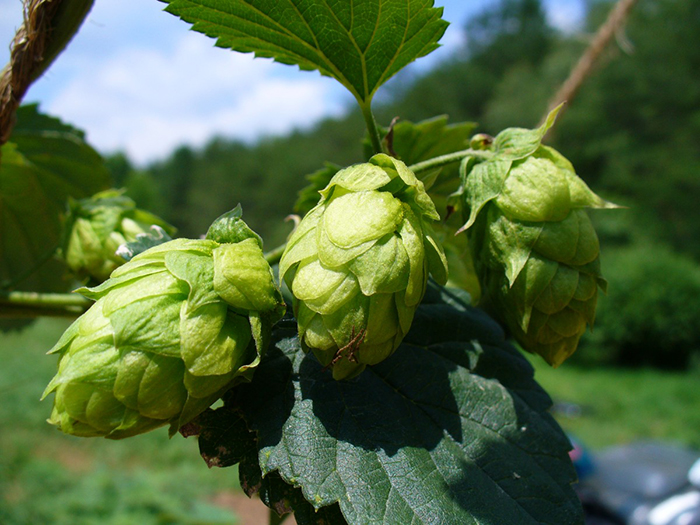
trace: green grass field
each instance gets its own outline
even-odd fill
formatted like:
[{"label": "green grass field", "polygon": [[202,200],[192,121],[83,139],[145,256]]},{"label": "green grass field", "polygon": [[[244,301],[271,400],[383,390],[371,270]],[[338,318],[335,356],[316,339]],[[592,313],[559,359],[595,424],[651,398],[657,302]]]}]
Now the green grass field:
[{"label": "green grass field", "polygon": [[[63,435],[45,422],[51,410],[51,399],[39,402],[41,393],[55,371],[56,357],[44,355],[68,325],[66,321],[44,319],[22,333],[0,334],[0,521],[3,525],[28,524],[211,524],[236,523],[230,512],[212,503],[238,491],[236,469],[209,470],[199,456],[196,440],[177,437],[169,440],[166,428],[123,441],[75,438]],[[641,439],[656,439],[679,442],[700,449],[700,391],[697,373],[675,374],[644,370],[639,371],[587,370],[565,365],[553,371],[538,359],[531,359],[537,369],[537,378],[556,400],[581,405],[581,414],[576,418],[558,417],[564,428],[575,435],[584,443],[594,448]]]},{"label": "green grass field", "polygon": [[64,435],[45,422],[51,411],[51,399],[38,402],[43,390],[55,371],[57,357],[45,355],[68,325],[67,320],[43,319],[22,333],[0,334],[0,500],[0,521],[3,525],[26,524],[159,524],[232,524],[236,518],[229,512],[210,503],[218,495],[239,490],[236,469],[209,469],[199,457],[196,439],[187,440],[178,435],[169,440],[165,428],[124,441],[76,438]]},{"label": "green grass field", "polygon": [[581,408],[580,415],[573,417],[558,416],[558,420],[564,429],[578,437],[583,443],[594,448],[626,443],[637,439],[669,441],[700,449],[700,373],[696,370],[684,373],[664,372],[652,369],[628,370],[579,368],[566,364],[555,370],[547,366],[542,360],[532,358],[538,382],[547,390],[554,400],[578,404]]}]

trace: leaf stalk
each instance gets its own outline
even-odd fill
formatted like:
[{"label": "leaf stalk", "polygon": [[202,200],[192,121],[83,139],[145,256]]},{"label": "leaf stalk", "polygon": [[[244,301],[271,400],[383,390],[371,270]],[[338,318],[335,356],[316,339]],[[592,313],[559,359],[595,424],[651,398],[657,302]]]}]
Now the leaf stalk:
[{"label": "leaf stalk", "polygon": [[30,318],[46,316],[53,317],[76,317],[82,314],[94,303],[90,300],[78,295],[42,293],[17,291],[0,291],[0,318]]},{"label": "leaf stalk", "polygon": [[364,117],[373,149],[375,154],[382,153],[383,149],[381,145],[381,139],[378,127],[377,126],[376,121],[371,109],[371,104],[370,100],[365,102],[360,102],[360,106]]},{"label": "leaf stalk", "polygon": [[476,157],[483,160],[487,160],[493,156],[493,153],[489,151],[481,150],[466,149],[436,157],[409,166],[410,170],[417,174],[434,169],[440,168],[453,163],[458,162],[468,156]]}]

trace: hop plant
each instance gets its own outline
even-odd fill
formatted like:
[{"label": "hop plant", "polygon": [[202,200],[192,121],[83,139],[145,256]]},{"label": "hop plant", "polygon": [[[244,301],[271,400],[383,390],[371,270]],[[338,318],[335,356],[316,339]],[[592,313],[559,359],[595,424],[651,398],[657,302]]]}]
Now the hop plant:
[{"label": "hop plant", "polygon": [[132,436],[169,423],[172,433],[206,409],[228,389],[241,381],[249,380],[263,353],[271,327],[284,313],[284,306],[270,267],[263,256],[260,239],[240,219],[240,207],[216,221],[205,240],[177,239],[148,249],[114,271],[111,278],[95,288],[81,288],[80,293],[96,301],[89,310],[72,324],[51,351],[60,355],[58,372],[46,389],[44,397],[55,391],[53,412],[49,421],[66,433],[81,436],[103,436],[116,439]]},{"label": "hop plant", "polygon": [[543,126],[534,130],[511,128],[503,131],[492,141],[484,141],[482,136],[475,137],[473,147],[486,150],[484,156],[466,158],[462,165],[462,175],[469,218],[462,230],[470,229],[470,244],[487,303],[508,327],[518,342],[528,351],[539,354],[552,366],[558,366],[574,352],[583,333],[594,322],[598,288],[605,290],[606,284],[600,272],[598,237],[584,208],[608,208],[616,206],[596,196],[576,174],[571,163],[555,150],[541,144],[541,140],[554,121],[558,109],[552,112]]},{"label": "hop plant", "polygon": [[312,350],[322,364],[332,368],[335,380],[350,378],[362,372],[366,366],[381,362],[394,352],[410,328],[416,308],[424,295],[429,272],[441,285],[447,281],[447,266],[444,253],[428,221],[438,220],[439,216],[421,181],[402,162],[383,154],[373,156],[368,163],[355,165],[339,171],[321,193],[322,199],[303,219],[291,237],[280,263],[280,276],[294,295],[294,309],[303,348]]},{"label": "hop plant", "polygon": [[163,229],[167,234],[172,235],[175,229],[157,216],[153,214],[137,208],[134,202],[117,190],[109,190],[97,194],[90,198],[71,202],[65,231],[67,232],[63,244],[64,257],[71,271],[81,279],[90,277],[101,282],[108,278],[112,271],[126,261],[115,253],[120,245],[134,241],[138,235],[146,233],[154,225]]}]

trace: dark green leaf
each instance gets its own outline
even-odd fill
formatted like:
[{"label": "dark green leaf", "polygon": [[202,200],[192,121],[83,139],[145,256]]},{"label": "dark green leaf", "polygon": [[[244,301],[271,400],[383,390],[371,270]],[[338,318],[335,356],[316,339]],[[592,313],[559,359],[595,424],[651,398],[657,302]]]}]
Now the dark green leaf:
[{"label": "dark green leaf", "polygon": [[162,0],[169,4],[165,10],[194,25],[193,29],[217,39],[217,46],[241,52],[253,52],[260,57],[270,57],[281,63],[295,65],[305,70],[318,70],[324,75],[334,77],[350,90],[360,103],[368,103],[378,87],[409,63],[435,49],[448,24],[441,19],[442,9],[433,7],[433,0],[356,0],[331,2],[323,0]]},{"label": "dark green leaf", "polygon": [[[201,428],[198,433],[200,453],[209,467],[228,467],[240,463],[246,455],[256,452],[255,434],[249,431],[245,420],[241,412],[228,407],[223,407],[215,410],[208,409],[196,418],[195,424]],[[221,446],[223,442],[227,446]]]},{"label": "dark green leaf", "polygon": [[448,125],[448,116],[440,116],[414,124],[408,121],[400,121],[394,128],[394,149],[400,159],[408,165],[424,161],[439,156],[468,148],[470,137],[476,127],[476,123],[468,122],[458,123]]},{"label": "dark green leaf", "polygon": [[579,502],[570,485],[576,477],[567,453],[571,444],[547,412],[552,401],[533,379],[530,364],[505,340],[501,329],[482,312],[464,305],[459,295],[431,285],[406,341],[392,357],[350,381],[338,382],[311,356],[300,351],[294,322],[284,321],[279,324],[274,343],[250,385],[241,386],[236,405],[243,409],[250,427],[258,432],[259,464],[265,477],[278,473],[287,484],[300,487],[306,499],[317,509],[338,503],[348,523],[545,523],[570,524],[583,522]]},{"label": "dark green leaf", "polygon": [[[59,291],[68,287],[68,283],[61,280],[62,268],[51,256],[58,244],[61,236],[61,218],[66,209],[68,197],[83,198],[108,187],[110,177],[99,154],[84,142],[82,133],[56,119],[40,114],[35,105],[21,107],[17,112],[17,124],[9,141],[0,149],[0,288],[13,286],[21,280],[20,288],[44,291]],[[40,271],[31,273],[40,266]]]},{"label": "dark green leaf", "polygon": [[293,512],[298,525],[314,525],[345,523],[337,505],[326,507],[317,512],[304,498],[300,489],[288,484],[274,471],[263,478],[257,458],[256,434],[248,430],[247,424],[240,410],[231,408],[230,404],[215,410],[208,409],[184,429],[184,435],[188,436],[194,434],[198,435],[200,453],[209,467],[228,467],[239,463],[239,474],[241,486],[250,498],[257,493],[265,504],[280,515]]}]

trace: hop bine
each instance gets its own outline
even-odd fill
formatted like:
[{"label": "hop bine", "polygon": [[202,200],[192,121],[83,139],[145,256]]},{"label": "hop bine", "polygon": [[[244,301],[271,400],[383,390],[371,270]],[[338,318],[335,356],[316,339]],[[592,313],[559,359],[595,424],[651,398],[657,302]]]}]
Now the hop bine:
[{"label": "hop bine", "polygon": [[441,285],[447,281],[447,266],[444,253],[428,222],[440,219],[423,185],[402,162],[383,154],[373,156],[368,163],[351,166],[338,172],[321,193],[322,199],[303,219],[291,237],[280,263],[280,276],[292,292],[302,348],[312,350],[322,364],[332,368],[334,379],[351,378],[362,372],[366,366],[381,362],[394,352],[410,328],[416,308],[424,295],[429,272]]},{"label": "hop bine", "polygon": [[134,202],[117,190],[110,190],[96,194],[90,198],[70,202],[69,212],[65,229],[66,233],[62,249],[64,257],[71,271],[81,279],[90,277],[98,282],[106,280],[113,270],[125,262],[116,252],[119,246],[136,240],[137,236],[148,232],[151,227],[155,225],[163,229],[167,234],[172,235],[175,229],[157,216],[137,208]]},{"label": "hop bine", "polygon": [[531,130],[512,128],[504,130],[491,143],[476,135],[472,147],[489,150],[494,154],[486,160],[468,157],[462,162],[461,173],[468,220],[461,230],[469,230],[470,243],[486,304],[507,326],[524,349],[542,356],[551,366],[558,366],[574,352],[587,326],[594,323],[598,287],[605,290],[607,285],[600,272],[598,237],[584,208],[612,208],[617,207],[595,195],[576,174],[571,163],[555,150],[540,143],[556,117],[557,107],[539,129]]},{"label": "hop bine", "polygon": [[103,436],[116,439],[132,436],[169,423],[171,434],[207,408],[228,389],[242,381],[249,380],[263,353],[273,324],[284,314],[284,303],[274,282],[271,269],[263,256],[260,238],[240,220],[240,207],[214,222],[205,240],[177,239],[148,249],[114,271],[110,279],[95,288],[82,288],[78,292],[96,301],[88,311],[71,325],[51,351],[60,355],[58,371],[43,395],[55,392],[54,408],[49,421],[66,433],[82,436]]}]

